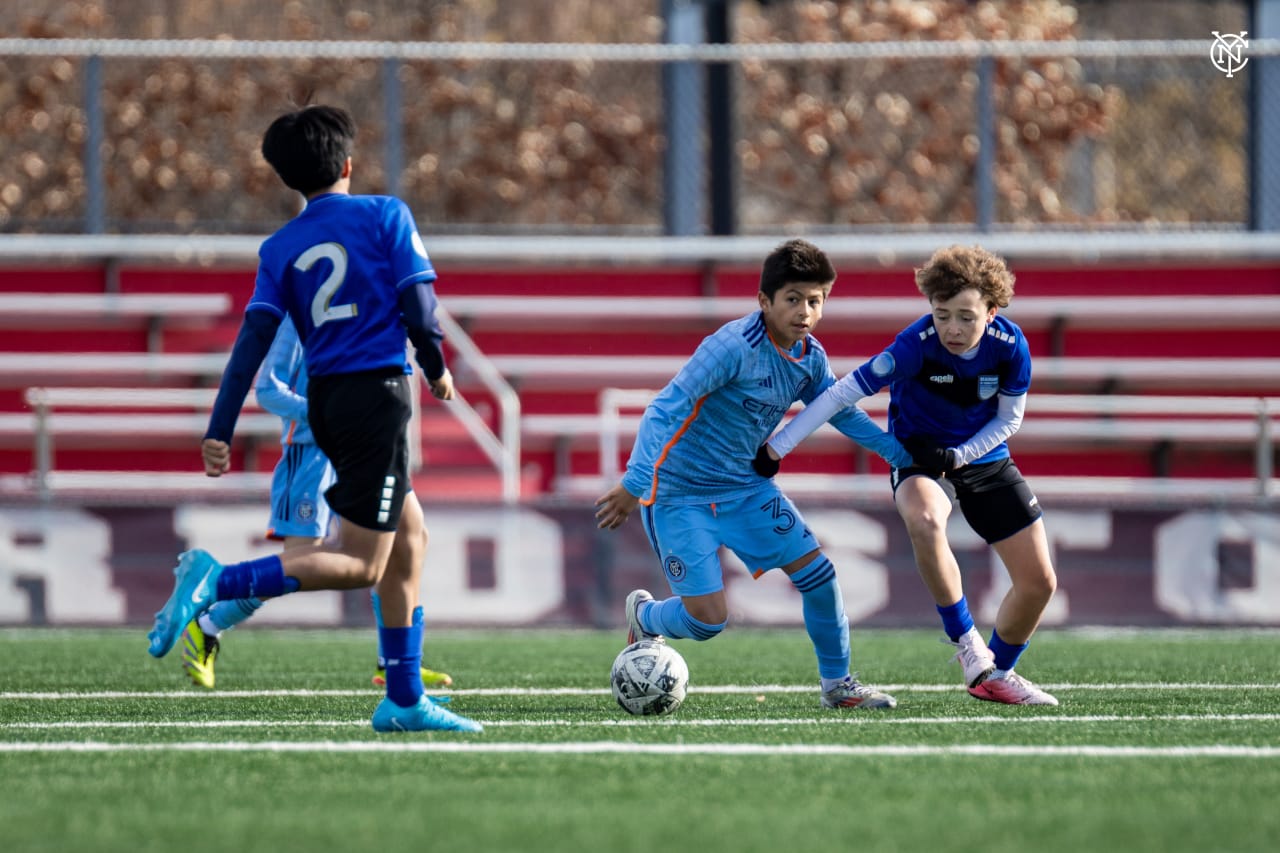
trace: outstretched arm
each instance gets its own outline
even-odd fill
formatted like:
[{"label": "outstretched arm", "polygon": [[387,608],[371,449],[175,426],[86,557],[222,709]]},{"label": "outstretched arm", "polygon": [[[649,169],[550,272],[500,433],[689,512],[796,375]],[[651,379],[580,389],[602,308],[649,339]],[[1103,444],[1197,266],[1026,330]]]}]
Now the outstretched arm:
[{"label": "outstretched arm", "polygon": [[851,373],[831,385],[794,417],[785,427],[768,440],[767,444],[779,460],[791,452],[796,446],[839,412],[855,404],[866,395],[856,379],[855,374]]}]

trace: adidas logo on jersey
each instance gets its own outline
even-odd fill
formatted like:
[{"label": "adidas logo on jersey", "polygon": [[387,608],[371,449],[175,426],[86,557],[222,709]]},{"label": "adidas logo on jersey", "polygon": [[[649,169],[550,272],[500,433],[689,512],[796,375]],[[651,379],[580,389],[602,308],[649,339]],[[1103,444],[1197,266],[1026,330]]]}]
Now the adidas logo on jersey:
[{"label": "adidas logo on jersey", "polygon": [[772,376],[767,376],[763,378],[758,380],[758,386],[771,389],[773,387]]}]

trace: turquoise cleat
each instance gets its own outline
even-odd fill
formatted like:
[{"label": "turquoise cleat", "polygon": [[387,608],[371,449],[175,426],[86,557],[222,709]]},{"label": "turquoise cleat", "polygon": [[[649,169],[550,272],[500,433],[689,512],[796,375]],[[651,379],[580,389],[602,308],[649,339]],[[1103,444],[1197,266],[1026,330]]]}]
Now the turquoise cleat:
[{"label": "turquoise cleat", "polygon": [[194,619],[210,607],[216,601],[216,584],[223,567],[207,552],[200,549],[182,553],[174,572],[176,580],[173,591],[163,607],[156,614],[153,628],[149,634],[149,654],[158,658],[165,656],[172,648],[183,629]]},{"label": "turquoise cleat", "polygon": [[482,732],[483,728],[480,724],[452,712],[432,702],[430,698],[423,694],[416,705],[405,707],[399,706],[389,698],[384,697],[373,714],[371,727],[378,732],[439,731]]}]

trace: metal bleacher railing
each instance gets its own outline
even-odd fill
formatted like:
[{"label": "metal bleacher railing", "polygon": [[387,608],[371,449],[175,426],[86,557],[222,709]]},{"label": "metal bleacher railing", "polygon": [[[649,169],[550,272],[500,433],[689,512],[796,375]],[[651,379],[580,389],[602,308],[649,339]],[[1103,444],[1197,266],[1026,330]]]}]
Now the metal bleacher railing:
[{"label": "metal bleacher railing", "polygon": [[[1269,357],[1205,358],[1189,352],[1184,359],[1116,359],[1050,356],[1036,359],[1037,393],[1020,440],[1029,442],[1212,443],[1256,448],[1256,476],[1249,480],[1164,483],[1160,487],[1200,493],[1273,495],[1275,482],[1271,465],[1280,363]],[[619,354],[586,360],[567,355],[485,354],[468,335],[468,328],[558,321],[581,326],[628,317],[653,323],[674,315],[715,322],[743,312],[739,301],[712,297],[651,301],[603,292],[598,297],[462,297],[444,300],[446,331],[455,351],[454,372],[464,384],[482,388],[499,404],[496,430],[464,399],[446,409],[459,419],[502,477],[504,501],[520,499],[520,469],[523,447],[581,447],[585,441],[605,449],[628,432],[625,418],[620,433],[597,416],[523,415],[517,389],[558,388],[595,391],[623,386],[635,392],[658,387],[677,371],[684,358]],[[913,258],[945,242],[979,241],[1015,260],[1051,258],[1086,267],[1088,262],[1213,260],[1222,264],[1276,260],[1280,255],[1277,236],[1263,233],[1203,235],[1039,235],[936,233],[932,235],[834,236],[822,240],[839,263],[865,266]],[[479,260],[492,264],[672,263],[755,264],[777,238],[542,238],[534,240],[447,236],[431,240],[432,257],[442,269]],[[1095,328],[1136,323],[1147,330],[1280,326],[1280,295],[1235,295],[1150,300],[1142,297],[1019,297],[1009,309],[1010,316],[1030,328]],[[225,367],[225,353],[133,353],[49,352],[35,358],[29,353],[0,353],[0,383],[9,386],[180,384],[195,377],[208,385]],[[79,261],[111,259],[118,263],[191,261],[195,249],[223,263],[252,264],[260,237],[99,236],[95,237],[0,235],[0,261],[54,257]],[[917,299],[834,300],[825,322],[852,324],[915,317]],[[35,467],[47,489],[76,480],[50,464]],[[57,416],[44,428],[52,438],[60,430],[83,431],[90,422]],[[1145,396],[1175,386],[1180,394],[1197,391],[1238,396],[1157,398]],[[11,433],[34,429],[30,415],[21,423],[0,422]],[[857,357],[833,357],[837,373],[857,365]],[[1114,489],[1118,485],[1090,477],[1087,489]],[[199,429],[174,422],[168,425],[186,434]],[[595,487],[563,480],[566,489]]]}]

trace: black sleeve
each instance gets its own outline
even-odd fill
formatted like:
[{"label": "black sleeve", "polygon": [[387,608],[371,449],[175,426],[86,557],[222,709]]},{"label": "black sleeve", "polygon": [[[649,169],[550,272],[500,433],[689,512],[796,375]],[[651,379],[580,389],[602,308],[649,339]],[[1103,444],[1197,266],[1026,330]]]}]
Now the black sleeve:
[{"label": "black sleeve", "polygon": [[433,286],[427,281],[405,287],[399,298],[399,304],[410,340],[415,348],[417,360],[429,382],[437,380],[445,373],[446,367],[442,345],[443,334],[435,315],[437,301]]},{"label": "black sleeve", "polygon": [[282,318],[267,310],[246,311],[227,366],[224,371],[205,437],[230,442],[241,409],[258,369],[270,347]]}]

